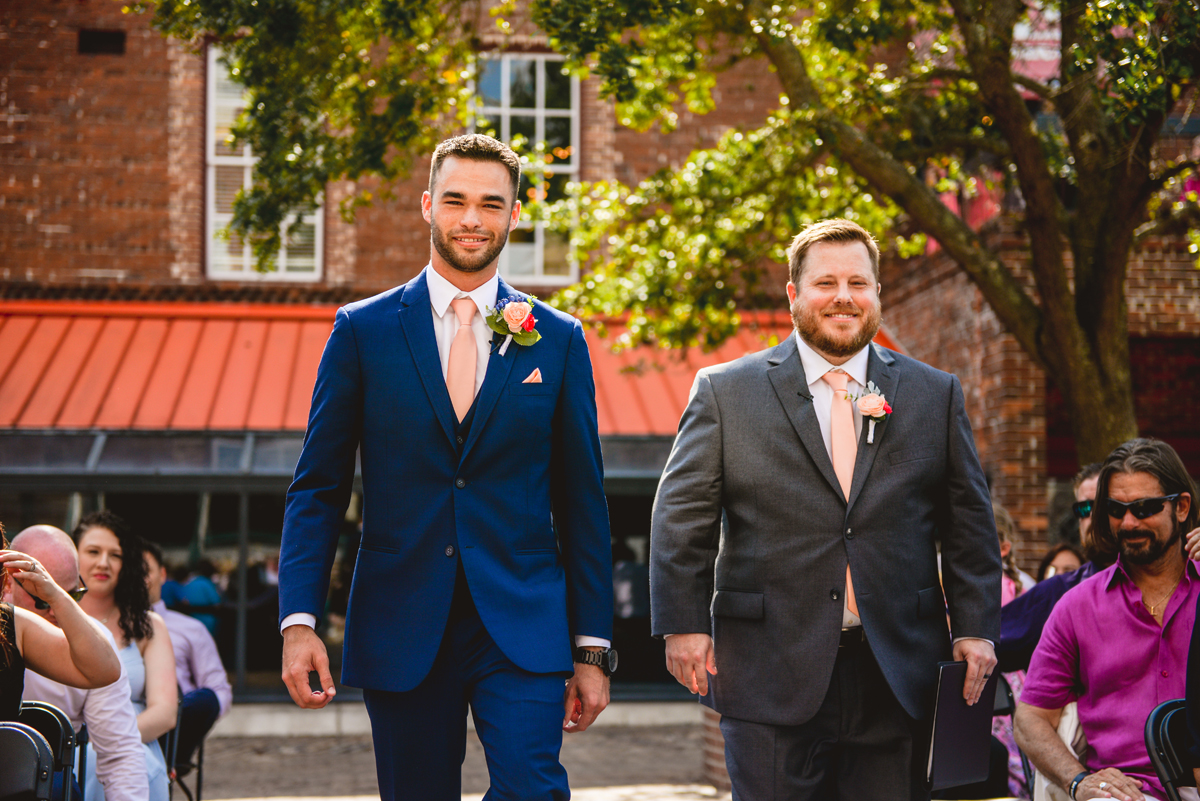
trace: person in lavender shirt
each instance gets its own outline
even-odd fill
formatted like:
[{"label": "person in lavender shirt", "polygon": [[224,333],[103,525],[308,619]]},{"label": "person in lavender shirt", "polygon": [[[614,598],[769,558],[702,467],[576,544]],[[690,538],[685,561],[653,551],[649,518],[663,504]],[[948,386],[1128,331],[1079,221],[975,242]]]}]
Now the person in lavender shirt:
[{"label": "person in lavender shirt", "polygon": [[[148,796],[148,773],[134,709],[130,703],[130,686],[123,666],[118,681],[102,688],[86,690],[69,687],[27,670],[25,674],[23,700],[48,702],[63,711],[77,731],[86,723],[95,755],[96,775],[109,801],[144,801]],[[13,548],[38,559],[59,586],[69,591],[79,588],[81,582],[75,545],[66,533],[52,526],[40,525],[25,529],[17,535],[12,544]],[[38,600],[11,581],[5,600],[34,613],[57,625],[52,609],[37,609]],[[116,644],[106,627],[98,626],[116,651]]]},{"label": "person in lavender shirt", "polygon": [[[1067,592],[1052,611],[1033,656],[1015,720],[1017,742],[1041,773],[1075,799],[1113,798],[1131,801],[1166,798],[1146,751],[1143,732],[1147,716],[1159,703],[1184,696],[1188,651],[1200,596],[1200,575],[1194,562],[1186,558],[1182,536],[1197,524],[1196,488],[1177,453],[1168,444],[1152,439],[1133,439],[1114,450],[1101,466],[1092,518],[1092,535],[1100,545],[1116,546],[1117,562]],[[1055,733],[1063,707],[1077,700],[1079,720],[1088,743],[1085,766]],[[1193,787],[1185,798],[1199,799]]]},{"label": "person in lavender shirt", "polygon": [[162,599],[162,587],[168,576],[161,549],[156,543],[144,541],[144,557],[146,564],[147,584],[152,610],[162,616],[166,623],[174,650],[176,673],[182,694],[179,730],[175,762],[178,775],[185,775],[190,771],[192,756],[196,748],[219,718],[228,712],[232,702],[232,691],[215,642],[205,625],[195,618],[167,609]]}]

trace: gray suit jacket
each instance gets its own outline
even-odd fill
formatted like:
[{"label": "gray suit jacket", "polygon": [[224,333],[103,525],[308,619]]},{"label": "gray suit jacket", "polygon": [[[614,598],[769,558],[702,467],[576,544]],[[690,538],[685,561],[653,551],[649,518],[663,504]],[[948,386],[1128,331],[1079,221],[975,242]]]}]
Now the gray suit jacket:
[{"label": "gray suit jacket", "polygon": [[[799,725],[815,715],[828,689],[838,648],[847,560],[851,566],[858,606],[869,644],[893,692],[911,716],[925,719],[931,712],[939,661],[951,658],[946,601],[954,636],[999,639],[1001,561],[990,499],[956,377],[872,344],[867,378],[877,384],[895,411],[876,427],[874,444],[866,444],[868,425],[863,426],[849,501],[845,500],[823,441],[794,337],[773,348],[698,372],[655,502],[650,540],[653,634],[712,632],[718,670],[705,703],[734,718],[777,725]],[[941,542],[944,598],[939,582],[936,542]]]}]

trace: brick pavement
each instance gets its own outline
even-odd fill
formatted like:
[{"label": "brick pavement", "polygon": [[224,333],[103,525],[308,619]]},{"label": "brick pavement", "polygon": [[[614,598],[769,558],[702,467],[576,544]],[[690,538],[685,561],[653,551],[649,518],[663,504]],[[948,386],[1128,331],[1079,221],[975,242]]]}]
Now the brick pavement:
[{"label": "brick pavement", "polygon": [[[211,737],[206,744],[204,799],[250,799],[343,801],[377,796],[371,737],[359,735],[336,737]],[[562,759],[572,779],[573,797],[581,801],[648,801],[720,798],[711,787],[703,787],[702,734],[700,726],[608,726],[565,737]],[[463,773],[463,801],[480,799],[489,785],[481,746],[473,732],[469,734]]]}]

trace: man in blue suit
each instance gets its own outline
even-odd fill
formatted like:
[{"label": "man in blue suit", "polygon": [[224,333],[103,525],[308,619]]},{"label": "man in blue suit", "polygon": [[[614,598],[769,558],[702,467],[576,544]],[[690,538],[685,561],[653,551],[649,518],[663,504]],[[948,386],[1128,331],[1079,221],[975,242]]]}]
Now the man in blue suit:
[{"label": "man in blue suit", "polygon": [[[435,151],[422,209],[433,243],[430,266],[408,284],[340,309],[319,367],[305,443],[287,499],[280,563],[280,602],[284,682],[302,708],[323,708],[335,694],[325,647],[312,628],[325,602],[339,528],[351,491],[358,450],[363,484],[363,532],[349,599],[343,661],[343,683],[362,688],[370,716],[382,799],[460,799],[468,706],[486,754],[492,784],[486,799],[567,799],[567,775],[559,761],[563,730],[584,731],[608,703],[613,609],[609,523],[603,488],[592,369],[580,322],[516,292],[497,276],[497,259],[519,217],[520,160],[506,145],[480,134],[447,139]],[[317,672],[322,689],[310,690],[309,671]]]}]

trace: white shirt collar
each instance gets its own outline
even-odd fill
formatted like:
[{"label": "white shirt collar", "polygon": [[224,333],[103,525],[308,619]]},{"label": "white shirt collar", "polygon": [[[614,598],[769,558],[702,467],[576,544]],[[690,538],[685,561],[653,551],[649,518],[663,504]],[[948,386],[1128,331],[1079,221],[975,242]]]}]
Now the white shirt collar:
[{"label": "white shirt collar", "polygon": [[429,265],[424,269],[432,307],[438,317],[444,317],[452,300],[463,294],[474,300],[481,315],[486,317],[487,309],[494,308],[497,300],[499,276],[497,271],[487,282],[469,292],[464,292],[456,287]]},{"label": "white shirt collar", "polygon": [[840,369],[847,373],[853,381],[865,388],[867,383],[867,372],[870,344],[863,348],[842,365],[833,365],[824,357],[807,344],[797,330],[794,334],[805,373],[806,381],[810,386],[821,380],[823,375],[833,369]]}]

